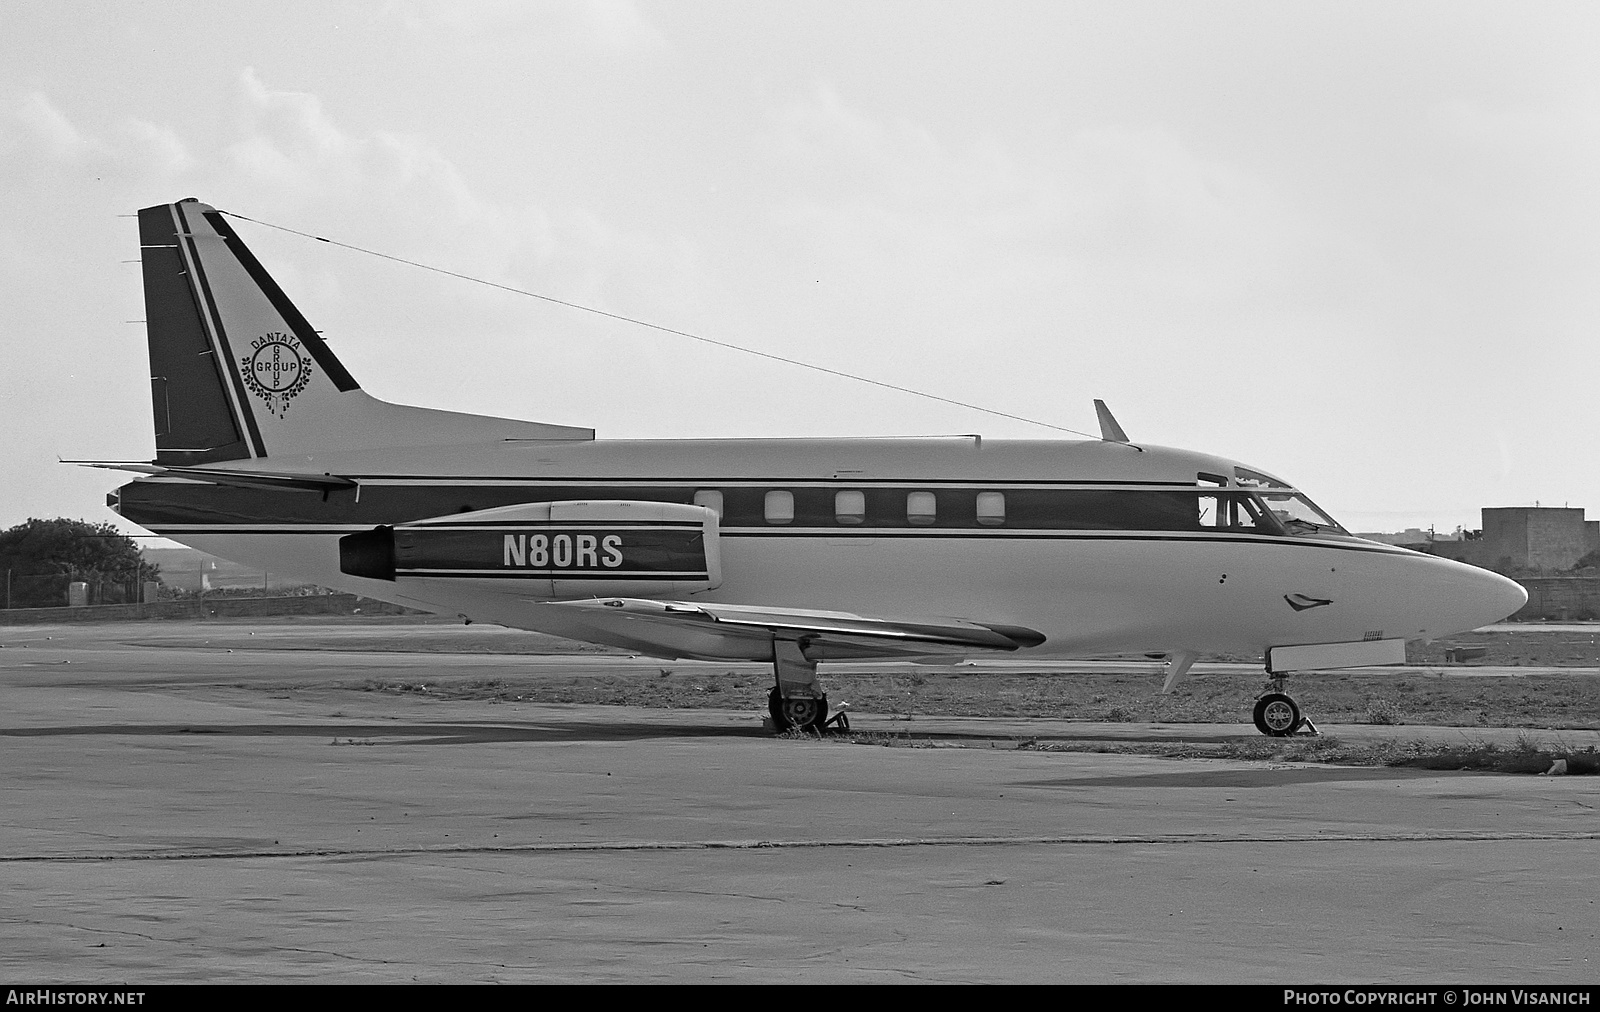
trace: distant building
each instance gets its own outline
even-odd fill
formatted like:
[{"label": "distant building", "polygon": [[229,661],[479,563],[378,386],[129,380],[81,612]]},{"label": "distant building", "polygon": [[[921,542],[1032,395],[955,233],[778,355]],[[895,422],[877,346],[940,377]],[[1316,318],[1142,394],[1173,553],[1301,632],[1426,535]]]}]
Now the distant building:
[{"label": "distant building", "polygon": [[1482,531],[1480,537],[1456,542],[1434,541],[1427,548],[1433,554],[1501,572],[1559,572],[1572,569],[1586,555],[1600,549],[1600,521],[1586,519],[1583,508],[1520,507],[1482,509]]},{"label": "distant building", "polygon": [[1393,545],[1412,546],[1426,544],[1435,541],[1459,541],[1463,539],[1463,533],[1459,528],[1452,533],[1442,534],[1418,528],[1409,528],[1403,531],[1392,533],[1359,533],[1354,536],[1368,540]]},{"label": "distant building", "polygon": [[163,586],[192,593],[215,590],[255,588],[263,590],[302,585],[304,580],[248,567],[189,548],[160,549],[149,548],[142,551],[143,558],[160,567],[159,580]]}]

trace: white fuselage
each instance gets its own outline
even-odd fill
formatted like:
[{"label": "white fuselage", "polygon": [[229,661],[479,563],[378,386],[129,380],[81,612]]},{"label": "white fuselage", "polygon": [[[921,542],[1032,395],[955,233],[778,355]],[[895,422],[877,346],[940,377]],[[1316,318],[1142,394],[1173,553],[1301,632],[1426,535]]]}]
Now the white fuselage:
[{"label": "white fuselage", "polygon": [[[945,616],[1029,627],[1048,637],[1028,654],[1072,655],[1128,651],[1261,652],[1273,646],[1389,639],[1432,639],[1501,619],[1523,603],[1519,586],[1485,570],[1351,537],[1211,529],[1155,530],[1097,520],[1091,525],[1040,513],[981,524],[957,508],[981,492],[1046,503],[1063,492],[1195,495],[1198,475],[1233,475],[1235,462],[1189,451],[1101,442],[846,440],[583,441],[503,440],[487,444],[360,451],[253,460],[252,467],[355,478],[359,489],[331,493],[220,487],[170,479],[141,479],[123,488],[123,515],[156,532],[212,554],[370,597],[517,627],[603,640],[559,608],[510,588],[487,590],[439,581],[367,579],[340,571],[338,540],[353,532],[517,503],[557,500],[652,500],[688,503],[707,490],[723,493],[721,586],[694,596],[699,601],[896,616]],[[819,507],[838,493],[862,490],[880,507],[873,516],[844,520]],[[884,507],[916,492],[932,492],[943,514],[919,525]],[[757,506],[772,491],[787,492],[802,506],[788,522],[770,521]],[[661,647],[662,655],[681,656],[688,650]]]}]

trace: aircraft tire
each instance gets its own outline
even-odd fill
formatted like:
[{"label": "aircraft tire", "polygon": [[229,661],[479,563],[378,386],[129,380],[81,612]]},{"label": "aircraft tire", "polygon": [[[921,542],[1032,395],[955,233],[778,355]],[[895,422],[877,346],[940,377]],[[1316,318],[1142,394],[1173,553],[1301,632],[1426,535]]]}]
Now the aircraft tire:
[{"label": "aircraft tire", "polygon": [[1300,723],[1301,715],[1298,706],[1292,698],[1285,694],[1273,692],[1263,695],[1256,701],[1253,712],[1253,720],[1259,731],[1265,735],[1279,737],[1291,735]]},{"label": "aircraft tire", "polygon": [[820,731],[827,717],[828,707],[826,695],[814,699],[797,697],[784,700],[776,687],[769,692],[769,711],[775,732],[781,733],[795,727]]}]

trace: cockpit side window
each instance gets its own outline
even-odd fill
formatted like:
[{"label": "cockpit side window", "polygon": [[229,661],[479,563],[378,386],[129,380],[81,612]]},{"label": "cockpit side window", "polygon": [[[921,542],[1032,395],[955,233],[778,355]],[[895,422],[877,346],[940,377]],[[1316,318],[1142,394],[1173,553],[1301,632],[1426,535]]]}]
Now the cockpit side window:
[{"label": "cockpit side window", "polygon": [[1215,494],[1203,494],[1198,497],[1198,523],[1202,530],[1223,530],[1244,533],[1281,534],[1278,525],[1267,513],[1253,495],[1237,493],[1219,493]]},{"label": "cockpit side window", "polygon": [[1286,482],[1265,473],[1242,467],[1235,467],[1235,486],[1252,491],[1251,500],[1267,512],[1259,521],[1281,529],[1283,533],[1293,536],[1310,536],[1325,535],[1348,536],[1348,532],[1328,515]]}]

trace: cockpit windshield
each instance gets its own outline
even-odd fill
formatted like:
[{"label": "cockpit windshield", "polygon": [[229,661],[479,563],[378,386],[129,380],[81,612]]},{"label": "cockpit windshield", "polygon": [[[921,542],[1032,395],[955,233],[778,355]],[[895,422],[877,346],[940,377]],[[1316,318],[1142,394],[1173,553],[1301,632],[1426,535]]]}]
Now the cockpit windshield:
[{"label": "cockpit windshield", "polygon": [[1261,492],[1260,496],[1267,507],[1288,533],[1301,535],[1323,533],[1347,535],[1346,530],[1304,496],[1298,493]]},{"label": "cockpit windshield", "polygon": [[1260,472],[1240,467],[1235,469],[1235,481],[1237,485],[1253,489],[1288,534],[1303,535],[1330,534],[1348,536],[1347,531],[1306,497],[1282,480]]},{"label": "cockpit windshield", "polygon": [[1279,479],[1264,473],[1241,467],[1236,467],[1234,484],[1240,487],[1256,489],[1293,489],[1291,485]]}]

